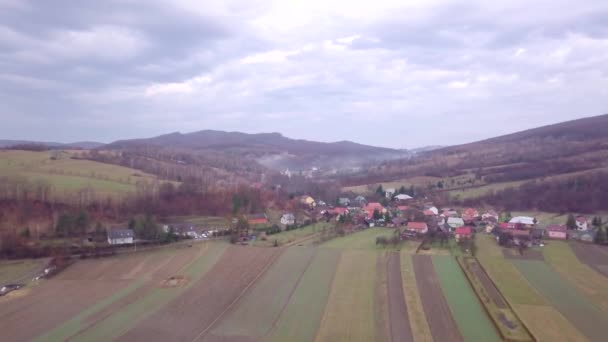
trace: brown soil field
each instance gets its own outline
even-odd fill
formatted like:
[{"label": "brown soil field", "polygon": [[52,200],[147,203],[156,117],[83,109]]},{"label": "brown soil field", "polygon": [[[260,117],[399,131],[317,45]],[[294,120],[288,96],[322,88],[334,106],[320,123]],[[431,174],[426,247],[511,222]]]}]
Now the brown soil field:
[{"label": "brown soil field", "polygon": [[490,298],[498,308],[507,308],[507,304],[498,290],[493,283],[484,270],[482,270],[476,262],[474,263],[470,263],[466,264],[480,281],[482,285],[485,289]]},{"label": "brown soil field", "polygon": [[504,257],[508,259],[523,260],[537,260],[544,261],[544,258],[542,252],[537,250],[527,249],[523,251],[523,255],[521,255],[517,249],[512,249],[504,248],[503,253]]},{"label": "brown soil field", "polygon": [[138,324],[118,339],[122,341],[192,341],[203,336],[223,315],[248,287],[251,282],[255,280],[280,253],[280,249],[235,246],[231,246],[213,268],[187,290],[165,306]]},{"label": "brown soil field", "polygon": [[604,276],[608,277],[608,247],[605,247],[594,245],[575,242],[570,244],[571,247],[574,252],[579,260],[593,269]]},{"label": "brown soil field", "polygon": [[430,256],[424,255],[415,255],[413,258],[413,265],[417,284],[422,301],[426,317],[434,340],[437,341],[445,341],[462,342],[463,338],[453,317],[447,302],[444,296],[435,270]]},{"label": "brown soil field", "polygon": [[3,336],[10,336],[12,341],[29,341],[62,323],[98,301],[110,295],[128,285],[129,281],[125,280],[102,281],[96,280],[69,280],[51,279],[34,288],[29,295],[6,302],[0,302],[0,330]]},{"label": "brown soil field", "polygon": [[[178,249],[159,252],[149,253],[145,252],[99,259],[80,260],[53,278],[41,281],[39,285],[33,286],[27,296],[4,302],[0,301],[0,331],[7,336],[11,336],[11,341],[20,341],[31,340],[49,331],[67,321],[81,312],[129,285],[146,274],[155,271],[159,273],[159,278],[149,280],[155,287],[159,285],[161,279],[165,278],[195,256],[196,252],[190,249]],[[126,305],[126,302],[142,295],[151,286],[146,284],[132,294],[110,305],[112,307]],[[106,309],[84,320],[87,324],[91,324],[112,313]],[[173,262],[177,261],[179,265]]]},{"label": "brown soil field", "polygon": [[391,339],[394,342],[403,341],[413,341],[413,340],[403,288],[401,273],[400,256],[398,252],[392,252],[388,255],[387,270],[387,277],[388,299]]}]

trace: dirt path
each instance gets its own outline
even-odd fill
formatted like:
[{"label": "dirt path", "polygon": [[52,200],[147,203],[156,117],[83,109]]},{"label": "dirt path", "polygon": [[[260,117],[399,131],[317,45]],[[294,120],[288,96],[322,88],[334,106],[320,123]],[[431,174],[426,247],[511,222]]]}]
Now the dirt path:
[{"label": "dirt path", "polygon": [[191,341],[214,322],[265,268],[279,253],[280,249],[233,246],[224,255],[198,282],[164,307],[144,320],[118,339],[122,341]]},{"label": "dirt path", "polygon": [[413,265],[416,276],[416,280],[427,320],[434,340],[445,342],[449,341],[458,342],[462,342],[463,340],[457,325],[453,318],[447,302],[444,296],[430,256],[420,255],[415,255],[413,258]]},{"label": "dirt path", "polygon": [[413,341],[413,338],[410,325],[407,308],[404,295],[401,273],[400,256],[398,252],[392,252],[388,254],[387,269],[388,302],[390,323],[391,340],[394,342],[408,341]]}]

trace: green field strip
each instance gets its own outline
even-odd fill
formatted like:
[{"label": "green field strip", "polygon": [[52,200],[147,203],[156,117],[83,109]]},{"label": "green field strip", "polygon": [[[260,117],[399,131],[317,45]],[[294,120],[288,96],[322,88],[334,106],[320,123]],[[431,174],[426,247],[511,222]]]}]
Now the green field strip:
[{"label": "green field strip", "polygon": [[304,273],[311,263],[316,252],[317,248],[289,248],[281,256],[264,274],[254,285],[252,289],[241,300],[233,311],[225,318],[211,331],[211,335],[227,337],[234,336],[248,336],[258,338],[267,334],[272,328],[290,299],[290,297],[296,288]]},{"label": "green field strip", "polygon": [[551,304],[582,333],[592,341],[604,341],[608,335],[608,316],[606,315],[567,281],[565,280],[545,262],[537,261],[512,260],[511,261],[533,286],[540,291]]},{"label": "green field strip", "polygon": [[276,323],[275,328],[268,337],[267,340],[275,342],[292,341],[313,341],[317,333],[329,295],[333,279],[340,257],[340,250],[320,249],[315,256],[312,262],[300,281],[287,306]]},{"label": "green field strip", "polygon": [[343,252],[339,262],[323,317],[316,340],[320,342],[326,341],[330,342],[339,341],[363,342],[374,341],[376,336],[375,327],[375,291],[374,287],[376,283],[374,278],[377,256],[377,252],[360,250],[348,250]]},{"label": "green field strip", "polygon": [[69,339],[75,341],[106,341],[116,339],[138,323],[175,298],[199,280],[221,257],[224,251],[228,245],[223,243],[209,243],[205,252],[191,263],[184,269],[183,273],[190,277],[190,281],[181,287],[173,288],[154,288],[137,301],[128,305],[113,313],[102,321],[84,331],[80,334]]},{"label": "green field strip", "polygon": [[320,245],[320,247],[327,248],[356,249],[380,249],[384,248],[376,245],[376,238],[381,236],[390,237],[393,235],[394,230],[389,228],[370,228],[368,229],[362,230],[345,236],[332,239]]},{"label": "green field strip", "polygon": [[511,305],[516,304],[539,305],[547,305],[546,301],[540,293],[533,287],[529,283],[514,265],[504,258],[502,251],[502,247],[500,247],[492,236],[482,234],[478,234],[476,240],[478,251],[476,255],[478,260],[491,278],[499,290]]},{"label": "green field strip", "polygon": [[432,256],[433,264],[440,282],[442,290],[451,310],[453,316],[456,321],[465,341],[469,341],[473,342],[480,341],[502,341],[489,317],[486,314],[468,281],[454,258],[450,256]]},{"label": "green field strip", "polygon": [[568,243],[560,241],[552,241],[543,248],[543,254],[546,260],[563,278],[567,280],[603,310],[605,314],[608,314],[608,279],[580,261]]}]

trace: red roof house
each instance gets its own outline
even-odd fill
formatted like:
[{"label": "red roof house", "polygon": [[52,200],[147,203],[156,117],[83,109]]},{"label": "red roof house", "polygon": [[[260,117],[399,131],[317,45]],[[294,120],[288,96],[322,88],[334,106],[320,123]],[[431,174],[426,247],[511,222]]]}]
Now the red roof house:
[{"label": "red roof house", "polygon": [[414,231],[421,234],[424,234],[428,232],[428,227],[426,223],[424,222],[409,222],[407,225],[406,229],[410,231]]},{"label": "red roof house", "polygon": [[397,206],[397,209],[402,212],[407,211],[409,208],[409,206],[403,205],[399,205],[401,206]]},{"label": "red roof house", "polygon": [[350,213],[348,212],[350,211],[346,208],[338,207],[329,210],[329,213],[335,215],[342,215]]},{"label": "red roof house", "polygon": [[426,209],[428,210],[424,210],[423,213],[426,216],[434,216],[436,215],[435,212],[431,211],[433,210]]},{"label": "red roof house", "polygon": [[470,238],[472,235],[472,231],[471,227],[459,227],[455,229],[455,237],[457,241],[464,238]]},{"label": "red roof house", "polygon": [[253,215],[248,215],[247,219],[249,224],[252,225],[265,224],[269,223],[269,222],[265,214],[251,214]]}]

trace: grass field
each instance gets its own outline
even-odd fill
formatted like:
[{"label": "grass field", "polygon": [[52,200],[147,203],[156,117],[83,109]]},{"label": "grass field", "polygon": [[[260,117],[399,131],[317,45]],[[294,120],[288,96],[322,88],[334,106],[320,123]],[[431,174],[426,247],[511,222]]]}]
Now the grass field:
[{"label": "grass field", "polygon": [[[70,340],[77,341],[104,341],[116,339],[133,327],[138,322],[144,319],[164,305],[174,299],[191,286],[216,263],[228,245],[221,243],[200,245],[201,250],[197,257],[183,266],[181,270],[177,269],[170,272],[176,274],[181,272],[189,277],[190,281],[184,287],[168,288],[152,287],[132,301],[114,311],[103,320],[81,332],[83,326],[78,326],[78,330],[74,331],[75,326],[68,320],[68,325],[64,325],[47,334],[41,336],[40,340],[61,339],[69,333],[79,333]],[[112,301],[105,303],[106,307],[127,294],[125,290],[120,297],[114,297]],[[81,325],[83,317],[75,317]],[[91,316],[95,312],[91,312],[86,316]],[[138,288],[131,288],[131,293]],[[99,306],[98,311],[104,308]]]},{"label": "grass field", "polygon": [[512,260],[518,269],[534,287],[538,289],[558,311],[576,327],[581,332],[588,338],[593,341],[603,341],[608,334],[608,316],[580,293],[546,264],[542,261]]},{"label": "grass field", "polygon": [[374,249],[372,250],[384,249],[376,244],[376,238],[381,236],[388,237],[393,236],[394,230],[390,228],[370,228],[368,229],[362,230],[345,236],[332,239],[320,245],[321,247],[326,248],[358,249]]},{"label": "grass field", "polygon": [[90,188],[97,194],[106,196],[111,195],[120,196],[135,191],[137,181],[144,181],[152,182],[156,180],[155,176],[137,170],[115,165],[86,160],[80,160],[70,159],[71,155],[69,152],[63,153],[55,160],[51,160],[52,152],[36,152],[9,150],[0,152],[0,176],[5,176],[16,179],[22,179],[33,182],[43,182],[52,186],[56,196],[62,196],[84,188]]},{"label": "grass field", "polygon": [[281,246],[313,235],[320,232],[324,229],[328,229],[329,227],[333,226],[333,222],[328,223],[326,222],[319,222],[305,227],[291,230],[267,236],[265,241],[260,239],[253,242],[253,245],[258,246],[273,246],[276,239],[278,245]]},{"label": "grass field", "polygon": [[26,281],[31,279],[24,279],[34,275],[31,274],[42,267],[43,267],[44,260],[39,260],[25,259],[27,260],[10,261],[0,262],[0,286],[7,283],[16,283]]},{"label": "grass field", "polygon": [[374,300],[375,292],[374,288],[375,280],[373,276],[375,271],[377,253],[372,251],[349,251],[343,251],[337,270],[316,341],[320,342],[327,341],[366,341],[374,341],[376,337]]},{"label": "grass field", "polygon": [[249,336],[256,339],[264,336],[271,330],[289,301],[293,292],[298,285],[303,273],[307,270],[315,254],[316,248],[294,248],[286,251],[256,283],[249,293],[241,300],[237,308],[221,322],[219,326],[212,330],[212,335],[225,337],[236,336]]},{"label": "grass field", "polygon": [[413,267],[410,253],[402,252],[400,253],[401,263],[401,271],[404,290],[408,313],[413,337],[416,342],[428,342],[433,341],[430,329],[426,319],[416,281],[416,276]]},{"label": "grass field", "polygon": [[425,186],[429,184],[433,184],[442,179],[437,177],[423,176],[417,176],[415,177],[388,182],[377,183],[362,185],[346,187],[342,189],[345,193],[351,191],[355,193],[362,194],[367,194],[374,193],[379,185],[381,184],[384,189],[391,188],[398,189],[402,186],[408,188],[413,185],[416,186]]},{"label": "grass field", "polygon": [[483,234],[478,234],[476,240],[478,247],[477,257],[481,264],[497,286],[501,292],[511,304],[545,305],[546,301],[535,288],[532,287],[528,282],[520,273],[515,266],[505,259],[502,253],[502,249],[491,236]]},{"label": "grass field", "polygon": [[485,313],[475,294],[454,258],[449,256],[433,256],[433,264],[437,272],[441,285],[444,294],[465,341],[501,341],[501,339],[489,318]]},{"label": "grass field", "polygon": [[340,257],[340,251],[329,249],[319,249],[308,269],[307,269],[290,299],[283,313],[277,321],[273,330],[268,337],[269,341],[283,342],[284,341],[313,341],[317,333],[329,295],[333,279]]},{"label": "grass field", "polygon": [[547,262],[565,279],[575,286],[579,291],[585,295],[604,310],[605,314],[608,315],[608,279],[595,271],[585,264],[581,263],[567,243],[560,241],[552,241],[543,247],[543,254]]}]

